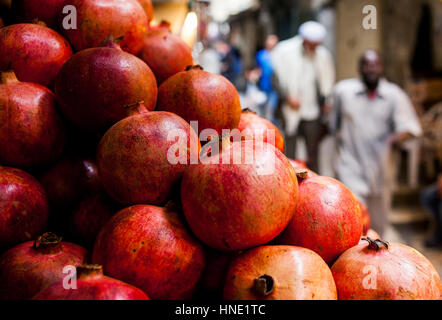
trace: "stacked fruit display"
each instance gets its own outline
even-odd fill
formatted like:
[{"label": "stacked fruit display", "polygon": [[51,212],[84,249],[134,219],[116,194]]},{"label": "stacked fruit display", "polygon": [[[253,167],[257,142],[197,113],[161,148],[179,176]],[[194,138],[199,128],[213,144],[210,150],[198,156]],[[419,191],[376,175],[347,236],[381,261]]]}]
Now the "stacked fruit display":
[{"label": "stacked fruit display", "polygon": [[[382,242],[369,227],[369,215],[350,190],[337,180],[317,175],[301,162],[285,158],[283,137],[274,125],[250,111],[242,110],[237,90],[227,79],[194,66],[190,48],[165,25],[151,26],[153,8],[150,0],[56,0],[46,1],[16,0],[12,9],[16,23],[0,29],[0,256],[0,299],[199,299],[203,297],[236,299],[440,299],[442,291],[440,278],[431,263],[413,248],[400,244]],[[64,28],[65,6],[76,7],[76,28]]]}]

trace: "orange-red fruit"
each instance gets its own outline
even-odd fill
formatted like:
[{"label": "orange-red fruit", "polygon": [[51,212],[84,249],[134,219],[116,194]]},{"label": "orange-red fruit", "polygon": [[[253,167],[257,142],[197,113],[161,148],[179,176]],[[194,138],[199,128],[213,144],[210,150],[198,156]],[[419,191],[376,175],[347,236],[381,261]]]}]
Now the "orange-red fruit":
[{"label": "orange-red fruit", "polygon": [[64,34],[77,52],[89,48],[98,47],[110,34],[116,39],[123,37],[120,44],[122,49],[133,54],[138,54],[142,47],[144,37],[148,27],[148,20],[145,12],[140,3],[136,0],[127,0],[123,1],[119,0],[66,0],[63,5],[72,5],[76,8],[77,16],[77,29],[68,29],[62,28]]},{"label": "orange-red fruit", "polygon": [[62,242],[60,238],[51,233],[45,233],[36,240],[22,243],[12,248],[2,255],[0,259],[0,299],[20,300],[32,298],[36,294],[48,286],[55,282],[62,282],[67,275],[64,271],[65,266],[76,266],[85,263],[89,253],[83,248],[75,244],[67,242]]},{"label": "orange-red fruit", "polygon": [[370,214],[367,207],[364,204],[360,203],[362,215],[363,217],[363,234],[365,235],[368,231],[370,228],[371,223]]},{"label": "orange-red fruit", "polygon": [[77,53],[68,60],[60,71],[56,81],[55,90],[61,108],[67,119],[77,126],[92,131],[98,131],[108,129],[111,125],[128,116],[139,111],[152,111],[156,105],[158,89],[154,75],[148,66],[140,59],[120,49],[113,43],[109,42],[102,47],[88,49]]},{"label": "orange-red fruit", "polygon": [[45,230],[48,221],[49,211],[47,198],[44,189],[35,178],[23,171],[18,169],[0,166],[0,247],[6,247],[35,238]]},{"label": "orange-red fruit", "polygon": [[149,23],[154,19],[154,8],[151,0],[137,0],[143,8],[145,12]]},{"label": "orange-red fruit", "polygon": [[72,50],[68,42],[59,34],[53,30],[43,26],[35,24],[18,24],[5,27],[0,30],[0,71],[5,71],[11,68],[16,74],[19,81],[37,83],[51,88],[61,67],[72,55]]},{"label": "orange-red fruit", "polygon": [[[298,187],[295,173],[287,159],[281,152],[268,143],[256,144],[251,141],[232,142],[231,146],[224,147],[220,153],[213,154],[210,158],[202,157],[199,164],[192,165],[185,171],[181,186],[181,195],[183,211],[192,230],[199,239],[212,248],[229,251],[241,250],[264,244],[272,240],[282,232],[292,217],[297,203],[297,195]],[[240,155],[239,159],[234,160],[235,155]],[[213,160],[219,163],[209,163]]]},{"label": "orange-red fruit", "polygon": [[299,185],[298,200],[294,215],[287,228],[278,240],[278,244],[290,245],[294,245],[308,248],[316,252],[330,265],[340,254],[358,243],[362,232],[362,215],[359,202],[351,191],[340,182],[332,178],[320,176],[304,179]]},{"label": "orange-red fruit", "polygon": [[5,72],[0,74],[0,164],[18,167],[31,167],[45,165],[57,159],[62,152],[65,144],[65,130],[61,119],[56,108],[56,103],[54,94],[48,89],[38,84],[22,82],[18,81],[13,72]]},{"label": "orange-red fruit", "polygon": [[122,204],[163,204],[170,199],[174,189],[179,181],[192,158],[198,159],[200,144],[196,134],[187,122],[175,114],[167,112],[150,112],[129,117],[120,121],[107,131],[100,142],[97,152],[97,162],[101,178],[105,189],[113,199]]},{"label": "orange-red fruit", "polygon": [[83,265],[76,268],[76,275],[77,277],[75,289],[64,289],[62,281],[54,283],[33,297],[33,300],[149,300],[149,297],[141,290],[133,286],[113,278],[103,275],[102,267],[98,265]]},{"label": "orange-red fruit", "polygon": [[194,66],[185,71],[176,74],[163,82],[159,88],[158,105],[158,109],[164,111],[169,111],[177,114],[187,121],[198,121],[198,134],[205,129],[213,129],[219,134],[223,134],[222,129],[232,129],[237,128],[241,115],[241,107],[238,93],[232,83],[222,76],[203,71],[200,66]]},{"label": "orange-red fruit", "polygon": [[419,299],[430,300],[438,300],[441,296],[441,281],[437,272],[434,267],[423,255],[413,248],[399,243],[386,243],[369,241],[364,241],[344,252],[333,265],[331,269],[334,277],[338,292],[339,300],[415,300]]},{"label": "orange-red fruit", "polygon": [[205,266],[205,255],[202,247],[188,232],[179,214],[169,209],[148,205],[136,205],[122,210],[113,217],[101,231],[96,241],[93,252],[92,262],[103,265],[104,273],[110,276],[133,285],[141,289],[152,299],[187,299],[191,298]]},{"label": "orange-red fruit", "polygon": [[370,237],[372,239],[381,239],[380,235],[374,230],[372,229],[370,229],[366,231],[363,235],[366,237]]},{"label": "orange-red fruit", "polygon": [[185,70],[189,66],[193,64],[193,59],[191,49],[179,36],[174,35],[169,31],[165,29],[149,30],[144,40],[143,48],[138,56],[149,65],[156,77],[158,84],[160,84],[170,77],[177,73]]},{"label": "orange-red fruit", "polygon": [[12,8],[15,18],[16,22],[24,22],[31,23],[37,20],[45,23],[49,28],[56,29],[58,25],[58,15],[62,12],[63,8],[63,4],[64,0],[14,0],[12,3]]},{"label": "orange-red fruit", "polygon": [[257,140],[269,143],[273,145],[282,152],[284,152],[284,140],[282,135],[278,128],[269,121],[259,116],[253,111],[244,110],[241,115],[240,122],[238,128],[242,135],[242,139],[247,139]]},{"label": "orange-red fruit", "polygon": [[331,271],[321,257],[309,249],[293,246],[261,246],[246,252],[233,260],[230,264],[224,289],[224,299],[231,300],[337,300],[336,288]]}]

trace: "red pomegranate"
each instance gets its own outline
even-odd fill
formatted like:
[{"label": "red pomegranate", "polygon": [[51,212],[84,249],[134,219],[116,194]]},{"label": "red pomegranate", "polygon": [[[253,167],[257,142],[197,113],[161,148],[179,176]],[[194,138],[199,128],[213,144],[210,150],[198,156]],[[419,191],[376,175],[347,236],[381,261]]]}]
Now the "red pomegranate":
[{"label": "red pomegranate", "polygon": [[160,84],[170,77],[179,72],[185,71],[186,67],[193,64],[193,60],[191,48],[178,36],[172,34],[171,32],[164,28],[162,28],[155,30],[149,30],[144,40],[143,48],[138,56],[149,65],[156,77],[158,84]]},{"label": "red pomegranate", "polygon": [[67,276],[63,269],[67,266],[76,266],[85,263],[87,258],[87,251],[83,248],[75,244],[60,241],[62,239],[52,233],[45,233],[36,240],[26,242],[16,246],[9,250],[1,256],[0,261],[0,299],[5,299],[18,300],[29,299],[52,283],[61,281]]},{"label": "red pomegranate", "polygon": [[438,300],[441,296],[441,281],[437,272],[431,263],[418,251],[408,246],[398,243],[389,244],[383,241],[366,238],[366,240],[344,252],[336,261],[331,268],[338,292],[339,300]]},{"label": "red pomegranate", "polygon": [[143,8],[146,14],[148,21],[149,25],[154,18],[154,8],[151,0],[137,0]]},{"label": "red pomegranate", "polygon": [[63,29],[63,33],[77,51],[83,50],[89,48],[97,47],[110,35],[117,39],[122,37],[121,46],[122,49],[133,54],[138,54],[142,47],[144,37],[148,27],[148,19],[144,10],[140,3],[136,0],[90,0],[86,1],[82,0],[66,0],[64,5],[73,5],[77,11],[77,29]]},{"label": "red pomegranate", "polygon": [[[253,139],[251,140],[259,139],[265,142],[270,143],[282,152],[284,152],[284,140],[282,135],[278,128],[269,121],[259,116],[254,112],[245,108],[242,112],[238,129],[241,133],[241,139]],[[274,137],[274,141],[270,141],[269,139],[273,139]]]},{"label": "red pomegranate", "polygon": [[289,160],[291,164],[294,169],[298,179],[298,183],[307,178],[318,176],[318,174],[307,168],[305,162],[301,160],[297,160],[289,159]]},{"label": "red pomegranate", "polygon": [[153,110],[156,104],[158,91],[154,75],[148,66],[140,59],[120,49],[111,39],[102,47],[84,50],[76,54],[70,59],[66,63],[60,71],[56,81],[55,90],[62,110],[66,117],[76,126],[92,131],[104,130],[120,120],[134,113]]},{"label": "red pomegranate", "polygon": [[331,271],[321,257],[309,249],[293,246],[261,246],[246,252],[233,260],[230,264],[224,289],[224,299],[229,300],[337,300],[336,288]]},{"label": "red pomegranate", "polygon": [[47,223],[49,213],[47,197],[43,188],[34,177],[23,171],[18,169],[0,166],[0,247],[8,247],[35,238],[45,230]]},{"label": "red pomegranate", "polygon": [[96,241],[93,252],[93,262],[103,265],[105,274],[133,285],[141,289],[152,299],[187,299],[191,297],[205,267],[205,255],[202,247],[188,232],[179,214],[169,209],[148,205],[136,205],[122,210],[113,217],[101,231]]},{"label": "red pomegranate", "polygon": [[12,3],[12,9],[14,17],[16,22],[20,22],[31,23],[37,20],[45,23],[49,28],[56,29],[58,26],[58,17],[60,13],[63,9],[63,4],[64,0],[14,0]]},{"label": "red pomegranate", "polygon": [[141,290],[133,286],[113,278],[103,275],[102,265],[83,265],[76,267],[76,275],[77,279],[75,283],[77,288],[73,289],[65,289],[62,284],[62,282],[56,282],[51,285],[34,296],[32,300],[149,300],[149,297]]},{"label": "red pomegranate", "polygon": [[299,185],[298,201],[294,215],[287,228],[278,240],[278,244],[301,246],[312,250],[319,254],[330,265],[341,253],[357,244],[362,233],[362,214],[360,208],[359,202],[351,191],[340,182],[332,178],[320,176],[304,179]]},{"label": "red pomegranate", "polygon": [[97,157],[97,163],[104,187],[110,196],[122,204],[165,204],[170,198],[174,189],[188,166],[189,160],[197,159],[200,148],[198,137],[189,124],[176,115],[168,112],[150,112],[132,116],[119,122],[106,132],[98,146]]},{"label": "red pomegranate", "polygon": [[120,209],[118,205],[104,193],[102,192],[91,196],[82,201],[74,210],[70,220],[70,229],[75,238],[89,246],[93,244],[97,236],[101,229],[114,214]]},{"label": "red pomegranate", "polygon": [[2,72],[0,76],[0,163],[4,165],[8,165],[16,167],[33,167],[47,164],[57,159],[61,154],[63,150],[65,142],[65,132],[62,121],[56,109],[56,103],[54,94],[48,89],[40,85],[31,83],[19,82],[13,72]]},{"label": "red pomegranate", "polygon": [[171,32],[172,32],[171,26],[170,22],[165,20],[160,20],[162,21],[158,24],[154,25],[151,24],[149,27],[149,30],[165,30]]},{"label": "red pomegranate", "polygon": [[148,66],[140,59],[118,48],[113,43],[109,43],[104,47],[88,49],[76,54],[65,63],[56,80],[55,90],[61,109],[67,118],[76,126],[93,131],[103,131],[120,120],[134,113],[153,110],[156,104],[158,91],[154,75]]},{"label": "red pomegranate", "polygon": [[367,207],[364,204],[360,203],[363,220],[363,235],[366,235],[368,231],[370,228],[371,223],[370,214]]},{"label": "red pomegranate", "polygon": [[238,93],[232,83],[222,76],[203,71],[200,66],[193,66],[182,72],[177,73],[162,83],[159,88],[158,103],[158,109],[164,111],[169,111],[177,114],[182,117],[187,121],[198,121],[198,134],[205,129],[211,129],[216,130],[218,134],[223,134],[222,129],[232,129],[237,128],[241,115],[241,107]]},{"label": "red pomegranate", "polygon": [[368,229],[363,235],[366,237],[368,237],[372,239],[381,239],[380,235],[374,230],[372,229]]},{"label": "red pomegranate", "polygon": [[53,30],[37,24],[18,24],[5,27],[0,30],[0,71],[5,71],[11,68],[16,74],[19,81],[37,83],[51,88],[61,67],[72,55],[72,50],[69,44],[63,37]]},{"label": "red pomegranate", "polygon": [[222,293],[226,276],[230,262],[232,259],[241,253],[240,251],[234,253],[226,252],[222,252],[214,250],[209,249],[207,252],[207,260],[206,267],[203,274],[201,281],[202,287],[209,292]]},{"label": "red pomegranate", "polygon": [[99,192],[102,188],[101,180],[95,162],[89,159],[71,156],[73,157],[65,157],[58,162],[53,166],[43,173],[39,180],[45,189],[47,193],[49,201],[52,207],[57,208],[70,206],[85,197]]},{"label": "red pomegranate", "polygon": [[192,165],[185,171],[181,186],[181,195],[183,210],[190,227],[199,239],[211,247],[220,250],[228,251],[241,250],[267,243],[283,231],[292,217],[297,203],[297,196],[298,186],[295,173],[286,157],[278,150],[271,145],[266,143],[259,144],[254,141],[233,142],[230,146],[222,146],[220,153],[215,152],[209,157],[202,155],[200,164]]},{"label": "red pomegranate", "polygon": [[292,165],[294,169],[306,169],[308,168],[305,161],[297,159],[293,160],[294,159],[289,159],[289,160]]}]

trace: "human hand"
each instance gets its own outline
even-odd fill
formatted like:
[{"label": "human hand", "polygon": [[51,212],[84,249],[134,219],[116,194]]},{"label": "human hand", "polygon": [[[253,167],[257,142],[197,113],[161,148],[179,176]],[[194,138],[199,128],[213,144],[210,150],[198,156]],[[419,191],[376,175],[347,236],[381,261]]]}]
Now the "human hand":
[{"label": "human hand", "polygon": [[292,109],[297,111],[298,110],[300,109],[300,103],[299,99],[298,99],[295,97],[292,96],[287,98],[287,101],[289,105]]}]

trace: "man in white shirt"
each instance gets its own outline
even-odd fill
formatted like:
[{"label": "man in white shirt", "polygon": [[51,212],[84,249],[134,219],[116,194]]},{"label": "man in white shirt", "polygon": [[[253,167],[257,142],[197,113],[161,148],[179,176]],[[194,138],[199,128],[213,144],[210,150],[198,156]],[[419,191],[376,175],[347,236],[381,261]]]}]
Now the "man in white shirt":
[{"label": "man in white shirt", "polygon": [[389,194],[386,171],[389,152],[392,145],[401,143],[411,137],[418,137],[423,133],[414,109],[409,98],[401,88],[383,78],[383,66],[381,56],[375,50],[367,50],[360,59],[359,66],[361,77],[342,81],[337,84],[334,90],[332,98],[332,107],[329,117],[329,130],[335,134],[337,153],[334,163],[337,178],[353,191],[360,201],[366,205],[371,215],[371,227],[382,236],[388,228]]},{"label": "man in white shirt", "polygon": [[320,141],[321,117],[321,111],[326,98],[331,94],[335,79],[335,70],[332,56],[326,48],[321,45],[326,35],[326,30],[320,23],[309,21],[300,26],[298,36],[281,42],[274,48],[271,55],[275,78],[275,85],[281,100],[281,111],[283,115],[287,157],[296,158],[296,138],[301,136],[305,139],[307,150],[307,165],[314,171],[318,171],[318,149]]}]

